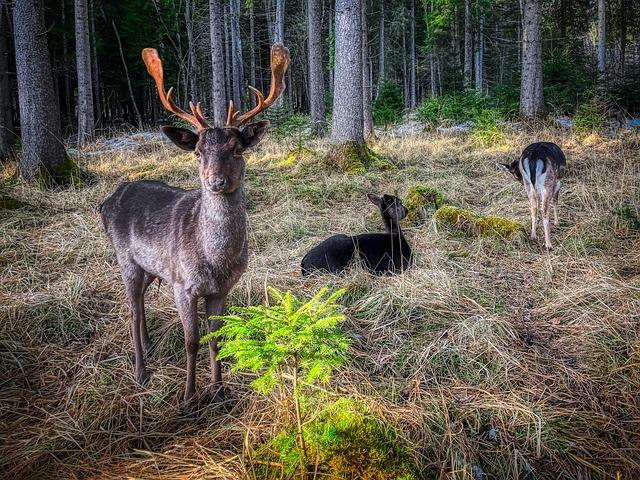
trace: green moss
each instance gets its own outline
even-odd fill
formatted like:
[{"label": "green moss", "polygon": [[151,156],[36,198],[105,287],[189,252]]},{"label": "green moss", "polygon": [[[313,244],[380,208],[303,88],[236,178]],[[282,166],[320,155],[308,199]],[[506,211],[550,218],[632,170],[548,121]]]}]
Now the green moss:
[{"label": "green moss", "polygon": [[329,163],[350,174],[360,174],[372,169],[383,170],[391,170],[396,169],[394,165],[363,144],[353,142],[349,142],[334,148],[329,156]]},{"label": "green moss", "polygon": [[293,166],[297,164],[306,159],[313,157],[316,153],[305,147],[301,146],[290,151],[287,155],[286,159],[279,163],[279,166]]},{"label": "green moss", "polygon": [[429,186],[419,185],[410,188],[407,192],[404,203],[408,210],[407,220],[414,224],[418,224],[425,219],[428,213],[436,210],[442,206],[445,202],[445,198],[443,194],[436,189]]},{"label": "green moss", "polygon": [[519,223],[502,217],[492,216],[482,217],[470,211],[446,205],[438,209],[434,214],[434,218],[439,225],[454,231],[470,236],[480,236],[484,237],[488,236],[499,237],[507,239],[518,237],[524,232],[524,227]]},{"label": "green moss", "polygon": [[[315,459],[319,460],[318,471],[322,473],[322,478],[336,480],[357,478],[364,480],[414,480],[416,476],[416,467],[403,445],[401,440],[392,429],[375,416],[362,404],[346,399],[342,399],[325,407],[314,419],[307,423],[304,432],[311,472],[313,471]],[[296,431],[292,428],[277,435],[269,444],[258,451],[259,455],[267,456],[267,460],[282,464],[287,475],[293,474],[298,467],[300,453],[296,441]],[[259,472],[261,478],[280,478],[281,471],[275,471],[272,467],[269,472]]]},{"label": "green moss", "polygon": [[56,170],[54,174],[41,167],[37,180],[38,185],[42,188],[49,188],[65,186],[83,187],[91,183],[93,179],[91,175],[82,171],[75,161],[68,155],[64,161]]}]

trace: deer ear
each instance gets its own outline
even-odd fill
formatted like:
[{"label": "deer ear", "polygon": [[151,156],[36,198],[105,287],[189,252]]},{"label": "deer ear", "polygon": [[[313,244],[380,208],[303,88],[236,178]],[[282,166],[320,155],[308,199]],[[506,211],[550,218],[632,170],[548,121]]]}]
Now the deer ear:
[{"label": "deer ear", "polygon": [[161,130],[175,145],[184,150],[190,151],[194,151],[199,138],[199,135],[187,129],[169,126],[162,126]]},{"label": "deer ear", "polygon": [[382,203],[382,198],[375,194],[371,193],[370,193],[368,194],[367,195],[367,199],[368,198],[370,202],[377,206],[380,206]]},{"label": "deer ear", "polygon": [[246,125],[241,131],[244,148],[249,148],[259,143],[265,134],[270,125],[270,121],[259,121],[261,122],[256,122]]}]

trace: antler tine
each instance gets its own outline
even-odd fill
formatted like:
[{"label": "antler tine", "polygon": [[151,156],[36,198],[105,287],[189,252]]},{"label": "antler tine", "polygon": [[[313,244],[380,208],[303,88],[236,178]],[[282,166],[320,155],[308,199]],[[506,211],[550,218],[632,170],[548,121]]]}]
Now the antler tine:
[{"label": "antler tine", "polygon": [[281,95],[285,89],[284,77],[290,62],[290,54],[288,49],[281,43],[277,43],[272,46],[271,53],[271,69],[272,73],[271,84],[269,94],[266,99],[260,91],[253,87],[249,86],[256,96],[258,101],[257,105],[249,111],[239,116],[237,112],[234,114],[228,114],[227,119],[227,126],[238,126],[254,117],[272,105]]},{"label": "antler tine", "polygon": [[194,108],[191,102],[192,115],[181,109],[174,103],[172,98],[173,90],[172,86],[167,93],[164,88],[163,70],[162,63],[159,57],[156,49],[150,48],[145,48],[142,52],[142,57],[149,73],[155,82],[162,105],[168,111],[183,119],[194,126],[199,130],[203,130],[209,127],[203,115],[199,104]]}]

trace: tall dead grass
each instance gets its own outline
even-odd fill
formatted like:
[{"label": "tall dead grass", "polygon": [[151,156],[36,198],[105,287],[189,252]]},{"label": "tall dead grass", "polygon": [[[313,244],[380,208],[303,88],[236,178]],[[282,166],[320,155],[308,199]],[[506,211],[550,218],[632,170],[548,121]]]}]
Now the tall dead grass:
[{"label": "tall dead grass", "polygon": [[[640,471],[640,255],[638,231],[614,210],[626,204],[637,212],[640,204],[640,159],[638,138],[580,138],[553,130],[509,135],[499,146],[482,147],[470,139],[432,136],[380,139],[373,148],[395,164],[398,170],[350,176],[322,167],[323,141],[308,145],[318,154],[294,166],[282,165],[288,151],[270,139],[249,155],[248,188],[250,267],[231,295],[231,305],[262,302],[267,284],[308,294],[327,284],[347,288],[348,333],[353,340],[350,363],[337,373],[326,395],[358,398],[400,429],[425,478],[467,479],[484,472],[491,478],[637,478]],[[78,190],[40,191],[22,183],[11,183],[4,190],[32,206],[16,210],[0,210],[0,470],[5,478],[244,478],[252,474],[251,450],[290,421],[288,408],[251,391],[247,375],[224,373],[230,396],[223,404],[206,400],[207,360],[203,351],[199,366],[200,416],[194,423],[179,416],[185,365],[182,334],[168,286],[152,287],[147,295],[147,309],[154,348],[148,362],[153,377],[144,389],[134,383],[127,313],[115,258],[101,227],[95,207],[123,180],[154,178],[190,189],[199,185],[194,160],[168,145],[150,142],[137,151],[106,152],[80,159],[99,179],[95,185]],[[569,172],[560,200],[560,224],[552,233],[556,249],[548,253],[538,244],[452,236],[429,223],[406,231],[415,253],[416,265],[402,276],[377,278],[357,269],[342,277],[301,278],[298,263],[307,249],[330,234],[381,229],[380,221],[364,196],[368,192],[404,194],[411,185],[428,184],[442,190],[453,204],[482,213],[503,215],[528,224],[528,206],[522,187],[494,169],[495,162],[512,160],[530,142],[544,139],[559,143],[568,155]]]}]

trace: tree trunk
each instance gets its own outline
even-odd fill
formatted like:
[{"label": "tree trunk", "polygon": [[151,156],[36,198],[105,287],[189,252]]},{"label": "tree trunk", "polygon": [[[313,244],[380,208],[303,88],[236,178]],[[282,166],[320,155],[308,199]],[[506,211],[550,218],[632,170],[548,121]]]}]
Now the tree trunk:
[{"label": "tree trunk", "polygon": [[20,175],[28,181],[38,175],[39,167],[43,166],[50,174],[55,175],[66,160],[66,152],[60,136],[60,115],[58,102],[53,88],[52,75],[44,18],[43,3],[37,0],[20,0],[13,3],[15,50],[21,54],[16,56],[16,64],[19,98],[22,153],[20,164]]},{"label": "tree trunk", "polygon": [[231,44],[230,21],[230,2],[225,2],[224,9],[225,13],[224,18],[224,40],[225,64],[224,62],[225,70],[225,86],[226,98],[233,100],[232,79],[231,65],[232,65],[231,49],[230,44]]},{"label": "tree trunk", "polygon": [[231,0],[230,4],[231,14],[231,36],[232,58],[233,93],[233,99],[237,109],[241,109],[243,97],[244,80],[243,79],[242,50],[242,45],[240,35],[240,17],[241,11],[240,0]]},{"label": "tree trunk", "polygon": [[402,72],[403,92],[403,96],[405,109],[408,108],[409,102],[409,79],[407,65],[407,57],[406,34],[406,11],[403,6],[402,13],[402,50],[401,54],[402,60]]},{"label": "tree trunk", "polygon": [[322,0],[308,0],[307,6],[308,12],[308,24],[309,76],[309,102],[311,119],[313,123],[313,127],[317,135],[322,135],[325,128],[324,82],[323,75],[324,68],[322,50],[323,46],[322,31],[322,20],[321,13]]},{"label": "tree trunk", "polygon": [[187,74],[189,88],[188,97],[194,104],[199,100],[197,78],[197,61],[196,63],[197,54],[193,28],[193,19],[195,7],[194,0],[186,0],[185,5],[185,23],[188,43],[187,48],[188,64],[189,66]]},{"label": "tree trunk", "polygon": [[464,88],[471,88],[472,80],[473,49],[472,42],[472,23],[471,0],[465,0],[464,34]]},{"label": "tree trunk", "polygon": [[484,62],[483,63],[484,55],[484,40],[483,36],[484,32],[484,17],[482,14],[480,15],[478,36],[476,57],[475,66],[475,83],[476,91],[479,95],[483,95],[483,87],[484,81],[483,74],[484,74],[483,70]]},{"label": "tree trunk", "polygon": [[619,67],[620,75],[623,76],[625,72],[626,41],[627,33],[627,25],[626,18],[628,13],[627,10],[627,4],[626,0],[621,0],[620,8],[619,23],[620,23],[619,28],[620,37],[619,38],[619,44],[620,58]]},{"label": "tree trunk", "polygon": [[97,57],[97,40],[95,26],[95,21],[96,13],[94,0],[91,1],[90,26],[91,48],[91,52],[92,65],[91,69],[92,73],[92,87],[94,111],[94,125],[98,125],[100,123],[102,115],[101,106],[100,85],[100,81]]},{"label": "tree trunk", "polygon": [[[335,28],[334,24],[335,16],[335,12],[329,11],[329,19],[328,23],[329,27],[329,37],[334,37],[334,59],[335,57]],[[334,92],[335,66],[335,60],[334,63],[329,70],[329,92],[332,99]]]},{"label": "tree trunk", "polygon": [[605,0],[598,0],[598,23],[597,28],[598,32],[597,55],[597,59],[598,79],[601,86],[604,83],[606,75],[606,61],[605,57],[606,47],[606,23]]},{"label": "tree trunk", "polygon": [[213,119],[214,126],[219,127],[226,125],[226,118],[227,108],[226,104],[225,83],[224,51],[223,38],[222,0],[209,0],[210,24],[211,46],[212,70],[212,97]]},{"label": "tree trunk", "polygon": [[250,84],[256,88],[256,69],[255,40],[255,23],[254,6],[252,1],[249,8],[250,37],[250,43],[249,47],[250,51]]},{"label": "tree trunk", "polygon": [[521,115],[526,118],[533,118],[543,113],[544,107],[542,73],[542,41],[540,28],[541,18],[541,0],[523,0],[523,20],[522,63],[520,109]]},{"label": "tree trunk", "polygon": [[10,156],[11,150],[15,137],[12,112],[10,84],[9,79],[9,71],[8,58],[9,52],[7,35],[9,31],[8,25],[9,21],[5,12],[4,6],[0,6],[0,162]]},{"label": "tree trunk", "polygon": [[379,46],[378,69],[378,78],[376,94],[376,99],[380,93],[383,84],[385,79],[385,27],[384,23],[385,21],[384,0],[380,0],[380,7],[379,30]]},{"label": "tree trunk", "polygon": [[73,102],[70,75],[70,68],[71,63],[69,54],[68,41],[65,33],[67,24],[66,9],[66,0],[61,0],[61,18],[63,30],[62,35],[62,46],[63,64],[62,72],[63,70],[64,100],[65,114],[68,125],[72,125],[74,122],[74,110],[72,107]]},{"label": "tree trunk", "polygon": [[126,79],[131,102],[133,107],[139,129],[142,130],[143,127],[143,123],[141,115],[137,105],[130,77],[128,68],[123,51],[122,46],[121,40],[116,26],[115,21],[112,21],[112,25],[117,41],[121,59],[125,72]]},{"label": "tree trunk", "polygon": [[368,44],[367,8],[367,0],[362,0],[361,18],[362,40],[362,66],[363,70],[362,74],[363,112],[363,132],[364,138],[368,139],[374,135],[372,111],[372,89],[369,57]]},{"label": "tree trunk", "polygon": [[410,98],[409,107],[412,109],[416,108],[417,104],[417,77],[416,73],[417,69],[416,60],[415,35],[415,0],[411,0],[410,23],[410,40],[409,44],[410,52]]},{"label": "tree trunk", "polygon": [[88,0],[75,0],[75,24],[76,62],[78,82],[78,93],[77,97],[78,113],[78,145],[83,146],[92,140],[94,136],[94,129],[93,92],[91,68],[91,49],[89,33],[88,6]]},{"label": "tree trunk", "polygon": [[334,146],[341,146],[349,143],[362,145],[364,141],[363,131],[362,86],[362,39],[360,27],[361,21],[361,0],[336,0],[335,8],[336,22],[335,82],[333,108],[333,122],[331,140]]},{"label": "tree trunk", "polygon": [[[284,43],[284,28],[285,0],[276,0],[276,11],[274,27],[274,43]],[[284,107],[284,96],[280,96],[275,104],[277,110],[281,111]],[[288,73],[288,78],[291,78],[291,67]],[[289,91],[292,92],[293,88]],[[288,82],[291,84],[291,81]]]}]

